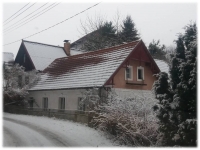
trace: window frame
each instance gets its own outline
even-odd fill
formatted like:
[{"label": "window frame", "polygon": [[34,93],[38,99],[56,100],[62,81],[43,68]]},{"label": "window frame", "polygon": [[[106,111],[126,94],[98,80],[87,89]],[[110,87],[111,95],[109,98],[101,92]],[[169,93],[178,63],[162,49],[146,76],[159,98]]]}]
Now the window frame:
[{"label": "window frame", "polygon": [[[137,81],[144,81],[144,71],[144,67],[140,66],[138,67],[137,68]],[[138,72],[139,74],[138,70],[142,70],[142,77],[143,79],[140,79],[138,78],[139,76]]]},{"label": "window frame", "polygon": [[24,64],[26,61],[26,54],[24,54]]},{"label": "window frame", "polygon": [[[48,103],[48,97],[43,97],[43,102],[42,100],[43,108],[44,109],[48,109]],[[45,101],[47,101],[47,105],[46,105],[45,105]],[[46,106],[47,106],[46,108],[45,106]]]},{"label": "window frame", "polygon": [[[65,110],[66,106],[65,108],[66,104],[66,98],[64,97],[59,97],[58,105],[58,109],[63,110]],[[64,101],[64,105],[61,104],[63,104],[62,101],[63,99]],[[62,107],[63,106],[65,107]]]},{"label": "window frame", "polygon": [[22,75],[18,75],[18,87],[22,88],[22,81],[23,79]]},{"label": "window frame", "polygon": [[29,97],[29,108],[33,108],[34,104],[34,98],[33,97]]},{"label": "window frame", "polygon": [[29,76],[25,76],[25,84],[28,85],[29,83]]},{"label": "window frame", "polygon": [[81,102],[83,98],[82,97],[78,97],[78,110],[83,111],[85,111],[85,104],[83,104],[83,106],[81,108],[79,107],[80,103]]},{"label": "window frame", "polygon": [[[133,80],[133,66],[130,66],[130,65],[125,68],[125,80]],[[131,78],[127,78],[127,70],[126,69],[129,68],[130,70],[130,74]]]}]

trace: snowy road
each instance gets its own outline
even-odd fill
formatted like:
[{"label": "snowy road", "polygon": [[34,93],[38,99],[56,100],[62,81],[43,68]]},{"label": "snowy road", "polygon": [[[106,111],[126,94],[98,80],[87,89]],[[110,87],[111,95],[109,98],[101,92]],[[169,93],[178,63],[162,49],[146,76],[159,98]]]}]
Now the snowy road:
[{"label": "snowy road", "polygon": [[24,115],[16,115],[12,114],[4,113],[3,120],[4,120],[3,125],[3,131],[4,129],[3,138],[3,145],[6,147],[78,147],[82,146],[86,147],[95,147],[100,146],[107,147],[114,146],[112,142],[104,137],[101,132],[95,130],[84,125],[68,121],[65,121],[53,118],[41,117],[32,116]]}]

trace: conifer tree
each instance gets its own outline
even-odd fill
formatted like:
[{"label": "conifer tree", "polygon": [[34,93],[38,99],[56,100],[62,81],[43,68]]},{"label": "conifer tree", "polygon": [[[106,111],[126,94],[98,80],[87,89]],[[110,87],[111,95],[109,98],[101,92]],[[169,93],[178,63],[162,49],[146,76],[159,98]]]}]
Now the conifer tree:
[{"label": "conifer tree", "polygon": [[121,34],[121,40],[124,42],[129,42],[140,39],[137,29],[135,28],[135,24],[132,19],[131,16],[127,16],[125,20],[123,20],[122,30],[120,36]]},{"label": "conifer tree", "polygon": [[160,73],[158,79],[154,85],[154,89],[156,97],[159,101],[157,106],[153,108],[159,113],[157,114],[159,121],[160,125],[159,129],[162,134],[162,145],[167,146],[197,146],[197,139],[196,135],[197,129],[196,127],[197,123],[196,119],[197,119],[196,108],[197,103],[196,94],[196,81],[197,47],[197,40],[196,42],[197,36],[196,25],[195,23],[189,25],[185,27],[185,33],[179,36],[176,42],[177,45],[176,52],[172,60],[170,68],[170,80],[168,79],[168,75],[164,73]]},{"label": "conifer tree", "polygon": [[166,52],[164,51],[165,49],[165,45],[160,45],[160,41],[158,40],[157,42],[153,40],[150,44],[149,43],[148,49],[151,55],[154,59],[158,59],[166,61],[166,57],[165,56]]},{"label": "conifer tree", "polygon": [[102,49],[108,47],[113,46],[117,44],[116,30],[112,22],[107,22],[107,21],[102,24],[98,26],[96,30],[89,34],[88,35],[86,40],[84,44],[82,49],[88,51],[92,51]]}]

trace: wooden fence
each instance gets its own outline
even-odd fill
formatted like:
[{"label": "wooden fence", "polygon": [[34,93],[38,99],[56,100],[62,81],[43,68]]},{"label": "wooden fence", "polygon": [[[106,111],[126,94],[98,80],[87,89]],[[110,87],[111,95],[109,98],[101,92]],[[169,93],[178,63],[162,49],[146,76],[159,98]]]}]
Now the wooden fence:
[{"label": "wooden fence", "polygon": [[89,126],[91,126],[91,121],[93,117],[93,113],[84,111],[72,110],[67,110],[51,109],[33,108],[27,108],[20,106],[13,106],[9,105],[11,106],[4,106],[4,112],[6,112],[16,114],[32,115],[37,116],[55,117],[56,118],[70,120],[76,122],[87,124]]}]

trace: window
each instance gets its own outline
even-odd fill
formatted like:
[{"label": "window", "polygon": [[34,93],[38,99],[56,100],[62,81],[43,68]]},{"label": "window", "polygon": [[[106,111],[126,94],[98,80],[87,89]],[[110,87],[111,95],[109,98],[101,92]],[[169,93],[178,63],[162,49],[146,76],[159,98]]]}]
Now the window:
[{"label": "window", "polygon": [[59,100],[59,109],[65,109],[65,98],[64,97],[60,97]]},{"label": "window", "polygon": [[45,97],[43,99],[43,108],[46,109],[48,108],[48,99],[49,98]]},{"label": "window", "polygon": [[85,103],[81,100],[84,98],[80,97],[78,99],[78,110],[86,111],[85,110]]},{"label": "window", "polygon": [[29,103],[29,107],[32,108],[33,108],[34,98],[33,97],[29,97],[29,101],[28,99]]},{"label": "window", "polygon": [[21,89],[22,85],[22,76],[20,74],[18,77],[18,85]]},{"label": "window", "polygon": [[144,68],[142,67],[137,67],[137,81],[143,81],[144,79]]},{"label": "window", "polygon": [[25,78],[25,84],[28,85],[29,83],[29,77],[27,75]]},{"label": "window", "polygon": [[24,54],[24,64],[26,60],[26,54]]},{"label": "window", "polygon": [[127,66],[125,72],[125,80],[132,80],[133,79],[132,72],[133,72],[132,69],[133,71],[132,66]]}]

